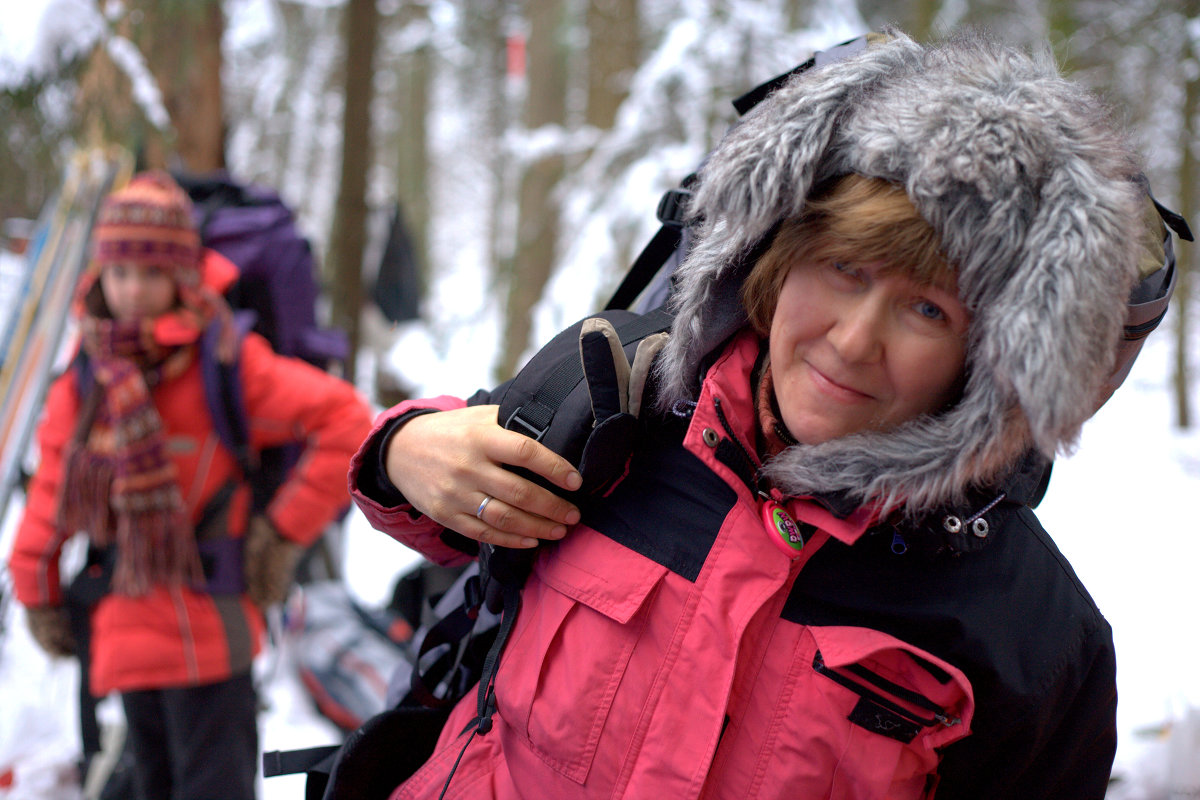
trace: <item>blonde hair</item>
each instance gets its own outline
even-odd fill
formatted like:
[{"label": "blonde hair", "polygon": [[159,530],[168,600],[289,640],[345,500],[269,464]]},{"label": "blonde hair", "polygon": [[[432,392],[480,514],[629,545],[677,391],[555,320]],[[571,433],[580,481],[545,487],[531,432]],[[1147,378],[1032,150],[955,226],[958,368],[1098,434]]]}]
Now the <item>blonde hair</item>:
[{"label": "blonde hair", "polygon": [[901,271],[923,283],[952,285],[956,273],[941,251],[941,243],[935,231],[918,213],[903,188],[881,179],[850,174],[836,179],[817,189],[808,199],[801,213],[782,222],[770,245],[753,267],[742,288],[742,303],[756,332],[763,336],[768,335],[782,285],[792,267],[801,262],[885,262],[890,269]]}]

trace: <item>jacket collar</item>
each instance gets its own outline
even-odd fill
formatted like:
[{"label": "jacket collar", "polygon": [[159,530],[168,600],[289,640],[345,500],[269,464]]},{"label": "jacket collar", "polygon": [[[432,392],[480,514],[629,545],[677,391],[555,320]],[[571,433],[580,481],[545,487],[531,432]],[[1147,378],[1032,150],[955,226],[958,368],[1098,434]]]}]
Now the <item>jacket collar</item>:
[{"label": "jacket collar", "polygon": [[746,329],[733,337],[706,374],[697,408],[704,428],[699,434],[701,440],[754,494],[786,501],[790,512],[798,520],[821,529],[850,546],[868,530],[882,528],[894,531],[906,547],[911,545],[925,551],[960,553],[977,551],[987,546],[991,538],[1020,506],[1037,506],[1049,480],[1051,462],[1032,449],[1008,475],[991,486],[972,489],[958,502],[943,504],[917,517],[880,521],[874,508],[863,506],[855,497],[845,492],[808,493],[772,482],[764,475],[763,463],[755,447],[758,419],[752,378],[762,348],[758,337]]}]

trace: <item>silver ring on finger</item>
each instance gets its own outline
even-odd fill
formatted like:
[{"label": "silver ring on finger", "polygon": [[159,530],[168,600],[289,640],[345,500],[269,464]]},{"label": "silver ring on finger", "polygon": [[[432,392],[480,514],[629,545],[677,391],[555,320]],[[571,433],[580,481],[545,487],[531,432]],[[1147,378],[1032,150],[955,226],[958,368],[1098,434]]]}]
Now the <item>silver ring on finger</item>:
[{"label": "silver ring on finger", "polygon": [[484,498],[477,508],[475,515],[478,519],[482,520],[485,509],[492,499],[492,496],[485,494]]}]

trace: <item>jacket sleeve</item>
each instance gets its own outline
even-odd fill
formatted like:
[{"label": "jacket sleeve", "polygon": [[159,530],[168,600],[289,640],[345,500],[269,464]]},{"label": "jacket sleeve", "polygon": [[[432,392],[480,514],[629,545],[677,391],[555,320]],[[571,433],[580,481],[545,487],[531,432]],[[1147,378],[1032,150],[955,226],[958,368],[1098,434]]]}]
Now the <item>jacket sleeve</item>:
[{"label": "jacket sleeve", "polygon": [[1116,677],[1115,652],[1110,627],[1101,618],[1099,627],[1083,638],[1078,655],[1048,688],[1046,693],[1028,703],[1023,713],[1016,713],[1007,734],[991,742],[974,735],[947,750],[942,766],[942,781],[936,794],[937,800],[996,798],[1030,800],[1070,797],[1082,800],[1102,800],[1105,796],[1117,745],[1116,724]]},{"label": "jacket sleeve", "polygon": [[1086,650],[1091,652],[1091,660],[1081,660],[1078,672],[1072,672],[1050,699],[1050,706],[1060,712],[1039,733],[1039,744],[1025,773],[1019,781],[1011,797],[1046,798],[1076,797],[1101,799],[1105,797],[1117,746],[1116,719],[1117,700],[1115,650],[1109,626],[1105,623],[1092,637]]},{"label": "jacket sleeve", "polygon": [[435,398],[405,401],[380,415],[373,429],[351,460],[349,479],[351,496],[371,525],[440,564],[453,566],[468,562],[472,555],[464,537],[446,529],[407,503],[382,473],[382,457],[387,438],[405,421],[418,414],[466,407],[467,402],[452,396],[440,396]]},{"label": "jacket sleeve", "polygon": [[300,360],[275,354],[265,339],[251,333],[243,342],[241,365],[242,383],[252,445],[258,449],[296,441],[303,446],[301,457],[267,508],[267,516],[282,536],[305,546],[320,536],[326,526],[351,503],[344,480],[351,457],[371,427],[371,409],[355,388],[349,383]]},{"label": "jacket sleeve", "polygon": [[39,465],[29,483],[24,511],[17,529],[9,562],[16,597],[25,606],[57,606],[63,602],[60,580],[59,559],[63,545],[69,535],[58,529],[56,522],[59,486],[62,472],[64,451],[72,435],[79,407],[73,372],[69,371],[51,384],[37,434]]}]

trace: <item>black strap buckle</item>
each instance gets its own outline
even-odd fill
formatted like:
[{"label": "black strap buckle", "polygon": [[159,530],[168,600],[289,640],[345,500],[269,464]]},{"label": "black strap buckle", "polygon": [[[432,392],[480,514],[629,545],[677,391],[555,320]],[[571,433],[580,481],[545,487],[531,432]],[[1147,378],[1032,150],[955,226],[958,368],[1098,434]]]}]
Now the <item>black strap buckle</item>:
[{"label": "black strap buckle", "polygon": [[539,428],[536,424],[529,421],[522,417],[521,413],[524,407],[520,407],[513,412],[505,423],[504,427],[509,430],[515,430],[532,438],[536,441],[541,441],[550,427],[548,423]]},{"label": "black strap buckle", "polygon": [[675,188],[665,192],[659,203],[656,213],[657,218],[662,224],[682,227],[687,213],[687,206],[693,193],[687,189]]}]

